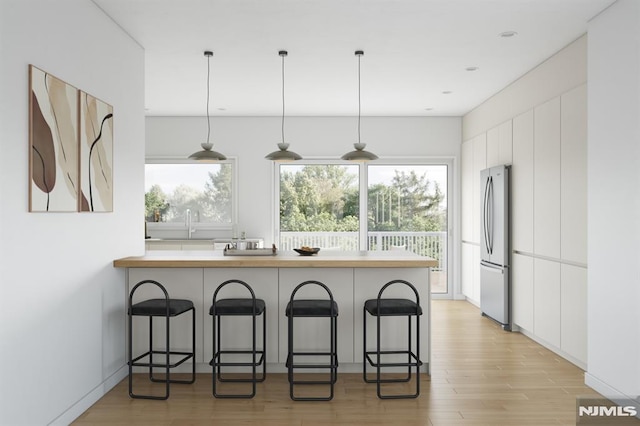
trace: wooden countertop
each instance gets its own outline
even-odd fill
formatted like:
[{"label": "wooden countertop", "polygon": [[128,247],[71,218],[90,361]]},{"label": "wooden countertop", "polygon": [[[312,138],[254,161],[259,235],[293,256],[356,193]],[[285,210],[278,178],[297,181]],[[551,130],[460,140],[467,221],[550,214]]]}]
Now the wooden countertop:
[{"label": "wooden countertop", "polygon": [[419,268],[434,267],[438,265],[437,260],[407,252],[393,251],[321,252],[313,256],[301,256],[293,252],[281,252],[273,256],[224,256],[222,251],[161,251],[147,251],[144,256],[133,256],[114,260],[113,267],[138,268],[223,268],[228,267],[267,268]]}]

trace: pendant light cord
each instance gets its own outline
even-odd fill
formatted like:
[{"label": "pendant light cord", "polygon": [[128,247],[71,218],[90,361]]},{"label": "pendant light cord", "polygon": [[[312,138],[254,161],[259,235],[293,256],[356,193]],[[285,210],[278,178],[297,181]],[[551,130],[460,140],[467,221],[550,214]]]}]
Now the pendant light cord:
[{"label": "pendant light cord", "polygon": [[284,131],[285,127],[285,58],[286,54],[281,54],[282,60],[282,123],[281,127],[282,139],[283,144],[285,141],[285,135]]},{"label": "pendant light cord", "polygon": [[358,143],[360,143],[361,137],[360,133],[361,111],[361,79],[360,66],[361,54],[358,54],[358,108]]},{"label": "pendant light cord", "polygon": [[210,92],[210,61],[211,55],[207,55],[207,101],[206,105],[207,123],[207,143],[209,143],[210,139],[210,116],[209,112]]}]

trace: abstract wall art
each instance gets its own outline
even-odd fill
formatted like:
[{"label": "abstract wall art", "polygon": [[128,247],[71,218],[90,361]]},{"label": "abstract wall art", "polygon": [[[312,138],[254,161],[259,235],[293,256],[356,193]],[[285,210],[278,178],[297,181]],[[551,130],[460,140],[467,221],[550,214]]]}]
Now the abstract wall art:
[{"label": "abstract wall art", "polygon": [[77,211],[79,187],[78,166],[79,157],[78,134],[78,89],[30,64],[29,69],[29,170],[30,177],[29,194],[29,212],[66,212]]},{"label": "abstract wall art", "polygon": [[79,95],[80,125],[79,137],[80,151],[80,192],[78,200],[78,210],[82,212],[113,212],[113,107],[81,90]]}]

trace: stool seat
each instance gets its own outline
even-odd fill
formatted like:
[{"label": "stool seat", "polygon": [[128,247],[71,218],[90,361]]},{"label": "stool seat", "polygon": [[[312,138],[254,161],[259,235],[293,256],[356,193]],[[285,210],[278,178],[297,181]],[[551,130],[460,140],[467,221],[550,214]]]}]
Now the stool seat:
[{"label": "stool seat", "polygon": [[338,317],[338,305],[335,301],[331,300],[303,299],[299,299],[288,302],[285,312],[287,317],[291,316],[292,312],[294,317]]},{"label": "stool seat", "polygon": [[[167,310],[167,299],[150,299],[134,304],[131,308],[129,313],[132,315],[151,316],[166,316]],[[194,308],[193,302],[189,300],[179,299],[168,299],[169,307],[169,316],[176,316]]]},{"label": "stool seat", "polygon": [[[265,310],[266,305],[264,300],[260,299],[255,299],[255,308],[254,310],[253,299],[247,298],[231,298],[227,299],[223,299],[215,301],[215,315],[251,315],[253,314],[258,315],[262,314]],[[214,315],[214,305],[211,305],[209,312],[210,315]]]},{"label": "stool seat", "polygon": [[387,298],[383,299],[380,299],[378,304],[378,299],[370,299],[365,302],[364,309],[370,314],[374,316],[394,316],[417,315],[422,315],[422,308],[414,301],[407,299],[402,299]]}]

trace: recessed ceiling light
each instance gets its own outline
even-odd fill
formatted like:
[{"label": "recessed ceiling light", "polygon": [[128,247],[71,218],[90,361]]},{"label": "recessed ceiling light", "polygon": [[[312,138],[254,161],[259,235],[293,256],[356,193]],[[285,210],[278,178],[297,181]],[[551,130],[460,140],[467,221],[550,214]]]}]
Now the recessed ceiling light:
[{"label": "recessed ceiling light", "polygon": [[479,68],[476,66],[472,66],[465,68],[465,70],[470,72],[475,71],[477,71]]},{"label": "recessed ceiling light", "polygon": [[500,38],[501,37],[504,38],[508,38],[516,36],[518,33],[515,31],[505,31],[503,32],[498,34]]},{"label": "recessed ceiling light", "polygon": [[452,93],[452,91],[450,91],[446,90],[448,91],[444,91],[441,93],[447,95]]}]

